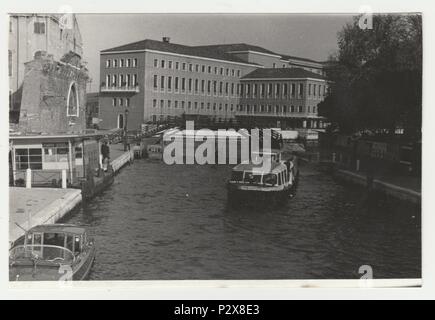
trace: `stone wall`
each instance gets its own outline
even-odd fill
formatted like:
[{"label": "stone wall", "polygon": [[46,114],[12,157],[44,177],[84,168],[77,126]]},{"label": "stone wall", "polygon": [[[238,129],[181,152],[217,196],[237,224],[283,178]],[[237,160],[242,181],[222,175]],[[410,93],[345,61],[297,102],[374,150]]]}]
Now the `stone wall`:
[{"label": "stone wall", "polygon": [[86,128],[86,85],[88,78],[87,70],[81,65],[81,61],[79,56],[73,53],[66,54],[60,61],[54,61],[51,55],[47,55],[42,52],[35,55],[35,59],[25,64],[25,75],[23,85],[23,89],[19,122],[19,131],[24,134],[63,134],[82,133]]}]

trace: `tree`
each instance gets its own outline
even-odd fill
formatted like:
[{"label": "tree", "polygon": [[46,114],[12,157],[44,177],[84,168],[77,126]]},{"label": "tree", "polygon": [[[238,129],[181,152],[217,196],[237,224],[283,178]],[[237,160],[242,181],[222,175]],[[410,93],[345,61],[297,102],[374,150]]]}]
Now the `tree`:
[{"label": "tree", "polygon": [[359,27],[359,17],[355,18],[352,23],[347,24],[338,35],[338,53],[327,73],[331,81],[331,92],[319,106],[319,113],[338,125],[341,131],[348,132],[369,129],[384,129],[393,134],[397,127],[403,127],[408,136],[419,136],[421,128],[422,80],[422,21],[420,15],[375,15],[373,19],[373,28],[364,30]]}]

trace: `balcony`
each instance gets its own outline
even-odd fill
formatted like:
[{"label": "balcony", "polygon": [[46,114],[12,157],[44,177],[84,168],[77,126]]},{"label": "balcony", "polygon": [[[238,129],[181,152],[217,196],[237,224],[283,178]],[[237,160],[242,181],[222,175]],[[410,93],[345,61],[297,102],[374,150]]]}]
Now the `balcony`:
[{"label": "balcony", "polygon": [[101,92],[117,92],[138,93],[139,91],[139,87],[138,85],[136,86],[101,86],[100,89]]}]

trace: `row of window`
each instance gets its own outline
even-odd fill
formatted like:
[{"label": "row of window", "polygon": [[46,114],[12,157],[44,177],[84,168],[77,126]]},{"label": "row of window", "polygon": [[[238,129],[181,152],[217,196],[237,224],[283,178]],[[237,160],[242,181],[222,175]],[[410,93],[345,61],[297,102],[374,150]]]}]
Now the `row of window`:
[{"label": "row of window", "polygon": [[118,98],[114,97],[116,98],[112,98],[112,106],[116,107],[117,106],[124,107],[122,106],[129,107],[130,105],[130,98]]},{"label": "row of window", "polygon": [[[152,114],[150,118],[153,123],[157,122],[158,121],[162,121],[166,120],[168,121],[175,118],[177,116],[171,115],[167,115],[169,114],[163,115],[165,114],[161,114],[155,115],[157,114]],[[212,120],[219,123],[224,122],[229,120],[231,122],[233,118],[231,115],[219,115],[221,116],[217,115],[213,117],[212,116]]]},{"label": "row of window", "polygon": [[[305,107],[301,106],[296,107],[292,105],[290,106],[282,105],[284,106],[275,105],[277,106],[267,105],[259,105],[261,106],[253,105],[240,105],[240,106],[237,111],[240,111],[253,114],[257,112],[262,113],[300,113],[304,112],[304,108]],[[316,114],[318,110],[316,106],[307,106],[306,108],[306,112]]]},{"label": "row of window", "polygon": [[107,59],[106,62],[106,68],[122,68],[126,67],[127,68],[132,67],[134,68],[138,66],[138,59],[136,58],[131,58],[123,59],[125,58],[121,58],[119,59]]},{"label": "row of window", "polygon": [[[256,98],[258,96],[263,98],[268,97],[281,98],[296,97],[296,92],[299,99],[304,97],[304,83],[269,83],[253,84],[249,83],[243,84],[222,81],[186,78],[182,77],[163,76],[153,75],[153,90],[168,91],[184,92],[195,93],[219,95],[243,96],[247,98]],[[322,97],[326,95],[326,85],[318,84],[308,84],[308,97]]]},{"label": "row of window", "polygon": [[193,72],[198,72],[212,74],[213,73],[217,75],[237,77],[241,77],[241,70],[236,70],[231,68],[217,67],[218,66],[213,67],[209,65],[205,65],[195,64],[183,62],[177,62],[179,61],[174,62],[171,60],[167,60],[161,59],[163,60],[154,59],[154,64],[153,64],[155,68],[172,69]]},{"label": "row of window", "polygon": [[[153,99],[152,105],[154,109],[158,107],[171,109],[170,108],[178,109],[177,108],[185,109],[187,105],[187,109],[194,109],[220,111],[231,112],[235,111],[239,111],[253,114],[257,112],[262,113],[300,113],[304,112],[304,107],[300,106],[296,107],[292,105],[290,106],[281,106],[277,105],[273,107],[272,105],[259,105],[261,106],[253,105],[239,105],[237,104],[234,108],[234,104],[220,103],[200,102],[182,101],[174,100],[176,101],[160,99],[162,100]],[[317,106],[306,106],[306,112],[308,113],[317,114]]]},{"label": "row of window", "polygon": [[[295,97],[297,92],[298,97],[300,98],[304,96],[304,83],[297,83],[255,83],[253,84],[249,83],[245,83],[241,88],[240,95],[250,98],[250,97],[254,98],[258,96],[263,98],[266,97],[284,98],[289,97]],[[315,96],[322,97],[326,95],[326,85],[318,84],[314,84],[308,83],[308,97]]]},{"label": "row of window", "polygon": [[154,108],[160,107],[161,108],[171,108],[178,109],[176,108],[185,109],[193,109],[197,110],[199,109],[204,110],[223,111],[228,112],[228,111],[232,112],[235,111],[234,104],[222,103],[216,104],[218,103],[202,102],[181,101],[175,100],[176,101],[168,100],[161,100],[153,99],[152,104]]},{"label": "row of window", "polygon": [[106,76],[106,80],[102,84],[103,87],[110,87],[117,86],[119,87],[124,86],[128,86],[128,87],[132,86],[136,86],[138,85],[137,78],[137,74],[116,74],[110,75],[112,74],[107,74]]},{"label": "row of window", "polygon": [[231,95],[233,96],[241,90],[239,88],[240,84],[233,83],[220,81],[203,80],[188,78],[180,77],[164,76],[160,76],[154,75],[153,80],[153,88],[156,92],[157,90],[164,91],[166,88],[168,92],[173,90],[176,92],[187,92],[191,93],[193,92],[197,94],[200,93],[204,94],[206,93],[210,95],[213,92],[214,95],[224,95]]},{"label": "row of window", "polygon": [[[62,143],[57,143],[53,144],[43,144],[43,148],[15,148],[15,162],[17,170],[34,169],[42,169],[42,163],[53,162],[65,162],[69,161],[69,149],[68,144]],[[83,159],[83,152],[81,147],[75,147],[74,152],[74,159]]]}]

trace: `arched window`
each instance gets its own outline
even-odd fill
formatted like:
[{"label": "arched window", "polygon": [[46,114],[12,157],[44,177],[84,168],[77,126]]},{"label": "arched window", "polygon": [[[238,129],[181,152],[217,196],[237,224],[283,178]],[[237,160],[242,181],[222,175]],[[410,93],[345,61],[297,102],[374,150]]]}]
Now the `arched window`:
[{"label": "arched window", "polygon": [[124,118],[123,114],[119,114],[118,117],[118,127],[119,129],[123,129],[124,127]]},{"label": "arched window", "polygon": [[79,106],[78,93],[75,82],[72,82],[69,89],[67,99],[67,116],[74,116],[78,117],[79,115]]}]

